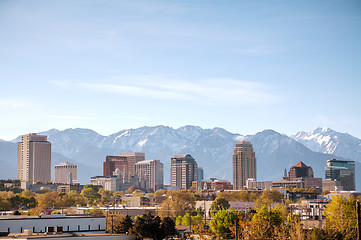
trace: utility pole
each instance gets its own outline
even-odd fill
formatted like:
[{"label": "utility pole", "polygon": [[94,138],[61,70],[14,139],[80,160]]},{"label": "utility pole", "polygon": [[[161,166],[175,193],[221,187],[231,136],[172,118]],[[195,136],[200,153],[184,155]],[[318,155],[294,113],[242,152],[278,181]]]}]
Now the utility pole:
[{"label": "utility pole", "polygon": [[360,207],[361,209],[360,203],[358,200],[356,203],[357,223],[357,239],[360,240],[361,240],[361,218],[360,209],[361,211]]},{"label": "utility pole", "polygon": [[235,240],[238,240],[238,221],[237,220],[239,219],[236,219],[235,222]]}]

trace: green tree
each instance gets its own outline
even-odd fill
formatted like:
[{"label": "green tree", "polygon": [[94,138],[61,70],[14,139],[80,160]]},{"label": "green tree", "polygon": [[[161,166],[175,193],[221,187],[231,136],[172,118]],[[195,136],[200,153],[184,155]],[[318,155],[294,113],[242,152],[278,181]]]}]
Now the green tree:
[{"label": "green tree", "polygon": [[87,201],[87,199],[82,195],[78,192],[74,190],[70,191],[67,195],[69,198],[73,200],[75,205],[79,205],[82,206],[86,205]]},{"label": "green tree", "polygon": [[162,239],[167,238],[165,237],[176,235],[178,233],[175,227],[175,224],[172,218],[168,217],[164,217],[162,220],[161,230],[162,234],[163,234]]},{"label": "green tree", "polygon": [[210,207],[209,211],[211,216],[212,216],[217,212],[222,209],[223,209],[227,210],[230,206],[229,202],[225,199],[220,197],[218,198],[216,198],[215,201],[213,201]]},{"label": "green tree", "polygon": [[235,221],[238,221],[238,218],[240,214],[241,213],[231,208],[230,211],[223,209],[217,212],[214,216],[210,223],[210,225],[212,232],[216,234],[219,238],[223,239],[227,239],[234,238],[234,236],[232,233],[231,228],[235,223]]},{"label": "green tree", "polygon": [[100,195],[98,193],[98,188],[90,184],[86,184],[81,192],[81,195],[88,199],[88,203],[93,204],[95,201],[100,199]]},{"label": "green tree", "polygon": [[127,215],[122,219],[120,220],[118,225],[116,227],[116,232],[119,233],[125,233],[130,232],[130,231],[133,227],[133,219],[128,215]]},{"label": "green tree", "polygon": [[255,213],[251,221],[252,225],[252,238],[269,238],[273,237],[273,236],[275,229],[280,227],[283,221],[281,211],[277,209],[268,209],[268,208],[264,206],[256,213]]},{"label": "green tree", "polygon": [[168,236],[175,235],[177,231],[176,231],[174,222],[171,218],[167,217],[163,218],[163,221],[160,217],[156,217],[152,216],[149,212],[149,214],[145,214],[141,216],[137,216],[135,219],[134,225],[132,231],[138,238],[151,238],[156,240],[160,240],[165,238]]},{"label": "green tree", "polygon": [[331,203],[327,204],[327,209],[325,212],[326,220],[326,224],[325,228],[329,234],[334,239],[356,239],[357,220],[356,219],[356,199],[352,197],[352,198],[345,199],[340,196],[333,198]]}]

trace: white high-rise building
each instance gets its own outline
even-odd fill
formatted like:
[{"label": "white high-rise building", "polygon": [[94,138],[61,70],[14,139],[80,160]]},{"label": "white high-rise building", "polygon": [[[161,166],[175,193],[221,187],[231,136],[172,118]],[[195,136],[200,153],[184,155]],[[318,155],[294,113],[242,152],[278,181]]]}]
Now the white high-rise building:
[{"label": "white high-rise building", "polygon": [[163,188],[164,181],[163,164],[158,160],[145,160],[143,161],[137,162],[135,165],[135,172],[138,177],[139,180],[143,180],[142,179],[146,180],[145,183],[145,190],[149,192],[153,192],[158,190],[159,189]]},{"label": "white high-rise building", "polygon": [[63,162],[58,165],[55,165],[54,174],[54,183],[71,184],[76,184],[77,182],[77,165],[67,162]]}]

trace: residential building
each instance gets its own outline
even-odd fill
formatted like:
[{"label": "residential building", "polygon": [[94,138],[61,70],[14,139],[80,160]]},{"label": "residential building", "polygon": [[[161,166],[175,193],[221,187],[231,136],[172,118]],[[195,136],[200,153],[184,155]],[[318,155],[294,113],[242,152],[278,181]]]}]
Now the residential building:
[{"label": "residential building", "polygon": [[47,136],[39,135],[35,133],[30,133],[22,136],[22,141],[18,143],[17,156],[17,179],[22,181],[41,182],[46,183],[51,181],[51,143],[47,141]]},{"label": "residential building", "polygon": [[251,142],[242,141],[236,143],[234,150],[234,154],[232,155],[233,159],[233,186],[234,190],[242,189],[246,187],[246,181],[248,178],[252,178],[256,179],[256,159]]},{"label": "residential building", "polygon": [[181,189],[187,189],[191,187],[192,186],[192,182],[197,180],[198,178],[198,166],[195,160],[192,156],[188,154],[183,154],[185,155],[177,155],[172,158],[171,159],[171,186],[174,187]]},{"label": "residential building", "polygon": [[146,179],[146,184],[144,188],[147,192],[154,192],[158,190],[159,189],[163,188],[164,180],[163,181],[164,176],[163,163],[162,163],[158,160],[143,160],[145,161],[140,161],[135,164],[135,170],[136,174],[138,177],[138,179],[142,179],[142,178]]},{"label": "residential building", "polygon": [[353,161],[347,161],[332,159],[333,160],[328,160],[325,169],[325,179],[327,179],[336,180],[341,182],[342,189],[345,191],[355,191],[355,162]]},{"label": "residential building", "polygon": [[129,174],[131,176],[135,174],[135,163],[139,162],[140,161],[144,161],[145,159],[145,153],[133,152],[135,153],[121,153],[117,155],[121,157],[126,157],[128,162],[128,172],[130,172],[126,174]]},{"label": "residential building", "polygon": [[128,158],[125,156],[106,156],[106,160],[107,161],[103,162],[103,176],[108,177],[112,176],[113,172],[118,168],[121,172],[126,172],[124,173],[129,174],[128,167]]},{"label": "residential building", "polygon": [[67,162],[63,162],[58,165],[55,165],[54,170],[54,183],[69,184],[76,184],[77,182],[77,165]]}]

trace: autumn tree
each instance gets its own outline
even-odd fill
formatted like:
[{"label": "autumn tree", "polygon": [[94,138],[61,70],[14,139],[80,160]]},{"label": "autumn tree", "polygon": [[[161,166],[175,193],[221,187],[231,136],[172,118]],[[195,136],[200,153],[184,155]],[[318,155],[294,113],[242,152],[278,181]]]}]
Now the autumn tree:
[{"label": "autumn tree", "polygon": [[325,228],[330,235],[334,239],[356,239],[357,232],[356,231],[357,227],[356,210],[356,199],[352,197],[347,199],[342,198],[342,196],[338,196],[333,198],[332,197],[332,202],[327,205],[327,209],[325,212],[326,220],[326,224]]},{"label": "autumn tree", "polygon": [[171,217],[184,216],[186,213],[194,210],[195,202],[195,198],[193,194],[189,191],[185,190],[173,190],[167,192],[167,199],[162,202],[161,206],[161,210],[160,215],[163,217],[167,216]]}]

